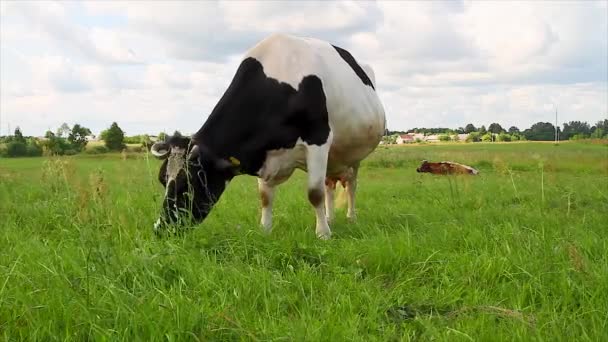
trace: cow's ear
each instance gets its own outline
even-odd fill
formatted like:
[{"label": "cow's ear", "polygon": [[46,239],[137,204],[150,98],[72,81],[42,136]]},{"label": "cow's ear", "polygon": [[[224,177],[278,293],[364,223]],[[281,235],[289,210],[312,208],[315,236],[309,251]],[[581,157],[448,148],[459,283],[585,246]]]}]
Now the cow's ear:
[{"label": "cow's ear", "polygon": [[155,142],[151,147],[151,153],[157,158],[162,160],[167,158],[169,154],[170,150],[170,148],[168,144],[164,142]]},{"label": "cow's ear", "polygon": [[194,145],[191,149],[188,155],[187,159],[190,161],[197,160],[200,156],[200,150],[199,145]]}]

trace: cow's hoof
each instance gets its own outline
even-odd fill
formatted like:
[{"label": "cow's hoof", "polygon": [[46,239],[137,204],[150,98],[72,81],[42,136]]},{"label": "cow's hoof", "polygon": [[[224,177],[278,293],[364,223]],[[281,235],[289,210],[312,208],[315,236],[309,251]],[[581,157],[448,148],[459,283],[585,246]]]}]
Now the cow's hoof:
[{"label": "cow's hoof", "polygon": [[317,236],[320,240],[330,240],[331,236],[331,232],[319,232],[318,231]]}]

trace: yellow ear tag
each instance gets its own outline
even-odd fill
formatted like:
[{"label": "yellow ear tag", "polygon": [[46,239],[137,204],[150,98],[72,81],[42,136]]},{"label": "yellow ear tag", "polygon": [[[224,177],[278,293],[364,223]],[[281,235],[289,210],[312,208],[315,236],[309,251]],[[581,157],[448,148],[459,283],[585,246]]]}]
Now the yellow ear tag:
[{"label": "yellow ear tag", "polygon": [[240,165],[240,161],[234,157],[229,157],[229,159],[233,166],[237,166]]}]

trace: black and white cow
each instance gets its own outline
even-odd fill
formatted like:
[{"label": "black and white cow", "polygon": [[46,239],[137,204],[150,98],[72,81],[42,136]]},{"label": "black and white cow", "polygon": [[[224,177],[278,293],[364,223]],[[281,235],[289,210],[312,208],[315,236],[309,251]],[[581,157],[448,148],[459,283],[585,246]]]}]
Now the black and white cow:
[{"label": "black and white cow", "polygon": [[316,214],[316,233],[319,238],[328,239],[331,235],[329,224],[333,217],[333,197],[336,181],[342,182],[348,196],[347,218],[355,219],[355,194],[359,164],[377,147],[385,130],[386,123],[384,109],[376,92],[374,73],[371,67],[357,62],[348,51],[321,40],[275,33],[259,42],[246,52],[229,86],[201,128],[190,138],[175,136],[153,145],[151,151],[156,157],[164,159],[158,178],[166,189],[162,213],[154,228],[156,232],[177,220],[182,209],[197,223],[204,221],[232,178],[240,174],[256,176],[262,205],[261,223],[268,232],[272,228],[272,204],[276,186],[286,181],[297,168],[306,171],[308,179],[308,198]]}]

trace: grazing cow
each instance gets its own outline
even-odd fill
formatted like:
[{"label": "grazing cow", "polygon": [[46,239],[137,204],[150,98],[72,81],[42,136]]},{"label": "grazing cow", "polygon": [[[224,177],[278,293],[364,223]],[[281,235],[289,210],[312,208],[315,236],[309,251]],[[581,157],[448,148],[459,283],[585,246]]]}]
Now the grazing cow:
[{"label": "grazing cow", "polygon": [[447,161],[437,162],[428,162],[427,160],[423,160],[421,165],[417,168],[417,172],[422,173],[428,173],[445,175],[448,174],[465,174],[478,175],[479,171],[469,166],[461,164],[454,162]]},{"label": "grazing cow", "polygon": [[333,195],[336,181],[341,181],[346,189],[348,201],[347,218],[355,219],[355,194],[359,164],[377,147],[385,130],[386,123],[384,110],[376,91],[375,75],[371,67],[357,62],[348,51],[321,40],[281,34],[274,34],[260,41],[246,52],[229,86],[203,125],[190,139],[180,136],[172,136],[165,142],[156,142],[150,150],[157,158],[164,159],[158,178],[166,188],[161,215],[154,227],[156,232],[177,220],[179,211],[185,210],[196,224],[203,221],[234,176],[244,174],[258,177],[258,187],[262,207],[260,223],[269,232],[272,225],[272,206],[276,187],[287,180],[297,168],[306,172],[308,199],[316,214],[316,235],[323,240],[331,237],[330,223],[333,216]]}]

